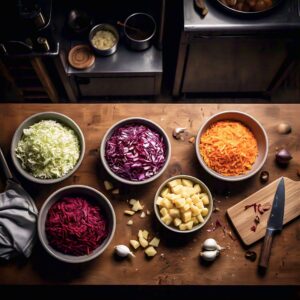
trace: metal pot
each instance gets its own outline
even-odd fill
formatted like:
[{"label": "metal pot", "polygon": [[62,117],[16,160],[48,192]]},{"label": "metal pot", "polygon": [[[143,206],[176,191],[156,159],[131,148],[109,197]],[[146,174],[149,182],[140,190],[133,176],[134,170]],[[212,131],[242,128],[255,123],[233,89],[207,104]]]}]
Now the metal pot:
[{"label": "metal pot", "polygon": [[124,23],[124,33],[125,39],[127,44],[131,49],[139,51],[144,50],[150,47],[152,43],[153,38],[156,32],[156,23],[154,19],[151,15],[144,13],[134,13],[127,18]]}]

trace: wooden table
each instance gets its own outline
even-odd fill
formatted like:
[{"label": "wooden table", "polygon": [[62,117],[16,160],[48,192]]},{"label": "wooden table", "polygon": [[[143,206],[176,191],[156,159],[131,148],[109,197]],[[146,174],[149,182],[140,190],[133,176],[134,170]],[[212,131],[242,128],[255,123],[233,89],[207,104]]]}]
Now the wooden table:
[{"label": "wooden table", "polygon": [[[210,233],[206,231],[217,219],[229,230],[233,230],[226,217],[226,209],[262,187],[258,175],[245,182],[233,184],[221,183],[212,178],[200,168],[193,145],[187,141],[177,141],[172,138],[172,129],[179,126],[188,128],[189,135],[195,135],[202,122],[211,115],[217,112],[232,109],[237,109],[251,114],[260,121],[268,133],[270,144],[268,159],[263,169],[270,171],[270,182],[282,175],[298,181],[297,170],[300,164],[300,123],[299,119],[300,105],[280,105],[197,104],[1,104],[0,109],[0,144],[6,156],[9,156],[10,143],[15,129],[27,117],[40,111],[56,111],[66,114],[79,124],[86,138],[86,153],[81,167],[72,177],[62,183],[48,186],[34,185],[17,176],[36,201],[38,208],[51,193],[62,186],[73,184],[85,184],[96,188],[106,194],[113,204],[117,217],[117,230],[112,243],[100,257],[85,265],[65,265],[50,257],[38,242],[29,260],[22,261],[0,262],[0,284],[47,284],[62,283],[66,284],[125,285],[276,285],[300,285],[300,221],[295,220],[286,226],[281,235],[275,237],[269,269],[265,277],[257,273],[257,261],[253,263],[245,259],[244,255],[246,250],[238,239],[234,241],[220,229]],[[172,158],[167,170],[158,180],[143,187],[137,188],[120,186],[120,196],[113,196],[103,188],[103,180],[108,178],[100,164],[98,149],[101,138],[109,127],[117,121],[129,116],[139,116],[151,119],[159,124],[167,131],[172,143]],[[215,204],[221,211],[214,212],[209,223],[200,231],[184,239],[179,236],[166,233],[157,222],[152,208],[154,194],[162,181],[175,174],[188,174],[196,176],[205,181],[213,193]],[[158,255],[151,260],[146,259],[142,251],[137,251],[135,259],[118,260],[112,255],[114,246],[118,244],[128,244],[129,240],[136,237],[138,229],[147,229],[152,233],[161,235],[161,244],[158,249]],[[209,237],[213,237],[223,246],[228,247],[212,265],[203,264],[198,256],[202,242]],[[152,213],[143,220],[137,215],[132,218],[134,224],[130,226],[126,225],[129,218],[122,213],[128,206],[126,200],[132,197],[141,200]],[[288,147],[294,157],[287,169],[278,168],[274,162],[275,149],[282,146]],[[276,125],[282,121],[287,121],[291,123],[293,130],[291,134],[284,136],[276,133]],[[261,241],[249,248],[260,253]]]}]

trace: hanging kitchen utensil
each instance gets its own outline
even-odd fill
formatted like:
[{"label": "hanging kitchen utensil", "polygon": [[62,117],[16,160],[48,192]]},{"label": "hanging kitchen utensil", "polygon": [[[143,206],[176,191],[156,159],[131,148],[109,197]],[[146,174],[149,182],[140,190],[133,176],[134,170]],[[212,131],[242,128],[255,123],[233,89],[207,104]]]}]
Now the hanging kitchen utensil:
[{"label": "hanging kitchen utensil", "polygon": [[23,189],[21,185],[14,180],[11,172],[8,167],[7,163],[0,147],[0,165],[6,178],[6,187],[4,192],[0,194],[0,257],[7,260],[16,256],[21,255],[28,257],[30,256],[35,241],[36,233],[36,226],[38,211],[33,200],[27,192]]}]

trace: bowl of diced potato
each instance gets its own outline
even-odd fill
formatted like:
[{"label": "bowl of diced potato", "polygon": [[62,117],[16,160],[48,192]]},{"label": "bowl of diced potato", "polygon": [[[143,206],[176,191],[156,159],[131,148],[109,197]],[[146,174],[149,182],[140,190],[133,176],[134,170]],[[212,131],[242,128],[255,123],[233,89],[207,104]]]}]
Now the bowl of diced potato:
[{"label": "bowl of diced potato", "polygon": [[158,219],[163,226],[174,232],[181,233],[190,233],[200,229],[206,224],[210,217],[213,209],[213,201],[212,196],[207,186],[202,181],[195,177],[187,175],[177,175],[166,180],[159,188],[155,196],[154,203],[154,210]]}]

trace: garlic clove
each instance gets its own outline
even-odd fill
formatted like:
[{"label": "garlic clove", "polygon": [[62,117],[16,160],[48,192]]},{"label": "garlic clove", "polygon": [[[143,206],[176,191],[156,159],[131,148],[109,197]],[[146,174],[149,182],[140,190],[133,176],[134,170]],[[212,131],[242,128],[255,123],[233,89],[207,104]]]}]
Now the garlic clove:
[{"label": "garlic clove", "polygon": [[187,129],[185,128],[181,128],[179,127],[174,129],[172,135],[173,133],[173,137],[176,139],[180,139],[181,138],[181,134],[185,132],[184,131]]},{"label": "garlic clove", "polygon": [[218,250],[214,250],[212,251],[206,251],[200,252],[200,254],[201,258],[205,260],[206,261],[214,261],[220,253],[220,251]]},{"label": "garlic clove", "polygon": [[278,123],[277,129],[278,133],[283,134],[289,134],[292,130],[291,125],[287,123],[280,123],[279,125]]},{"label": "garlic clove", "polygon": [[205,240],[203,244],[203,248],[206,250],[212,251],[213,250],[218,250],[220,251],[226,248],[220,246],[216,241],[217,240],[215,240],[211,238],[210,238],[206,240]]},{"label": "garlic clove", "polygon": [[127,246],[123,245],[118,245],[116,246],[115,247],[115,252],[118,256],[123,257],[127,257],[129,255],[133,257],[135,257],[135,256],[130,250]]}]

